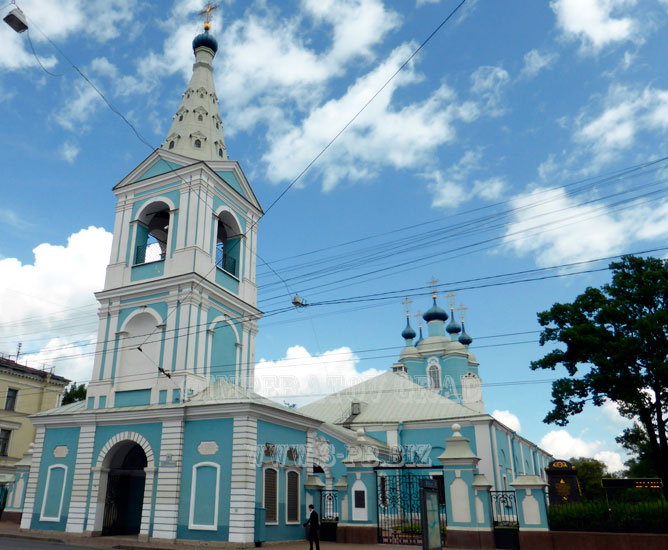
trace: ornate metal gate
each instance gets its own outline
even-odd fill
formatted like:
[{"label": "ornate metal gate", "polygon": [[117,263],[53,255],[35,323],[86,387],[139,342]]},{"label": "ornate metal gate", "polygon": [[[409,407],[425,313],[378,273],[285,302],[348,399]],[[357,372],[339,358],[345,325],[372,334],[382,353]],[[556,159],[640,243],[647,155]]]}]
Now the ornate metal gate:
[{"label": "ornate metal gate", "polygon": [[377,499],[378,515],[378,542],[382,544],[422,545],[421,506],[421,496],[420,479],[436,479],[439,489],[439,512],[443,542],[445,546],[445,532],[446,520],[445,497],[443,489],[443,478],[441,472],[434,473],[431,466],[432,476],[423,469],[415,468],[385,468],[376,470]]},{"label": "ornate metal gate", "polygon": [[512,550],[519,550],[519,524],[517,512],[517,505],[516,496],[514,491],[490,491],[491,507],[494,529],[495,545],[497,549]]}]

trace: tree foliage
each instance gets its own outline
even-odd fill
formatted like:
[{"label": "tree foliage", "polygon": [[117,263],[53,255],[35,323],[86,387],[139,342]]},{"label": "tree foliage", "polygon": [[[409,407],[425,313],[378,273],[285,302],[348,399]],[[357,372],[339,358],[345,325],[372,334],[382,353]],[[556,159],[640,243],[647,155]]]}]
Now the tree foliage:
[{"label": "tree foliage", "polygon": [[625,429],[621,435],[616,438],[617,443],[627,450],[632,457],[625,462],[626,469],[625,473],[627,477],[636,478],[653,478],[658,476],[656,468],[652,460],[649,440],[645,431],[639,423],[634,423],[633,427]]},{"label": "tree foliage", "polygon": [[599,289],[589,287],[571,303],[556,303],[548,310],[538,314],[539,323],[544,328],[540,338],[541,345],[554,342],[562,345],[550,351],[541,359],[531,363],[531,369],[554,369],[563,365],[569,376],[554,381],[552,389],[553,409],[545,416],[544,422],[566,425],[570,416],[580,413],[588,402],[600,406],[608,399],[614,402],[623,416],[637,420],[646,433],[650,456],[656,471],[663,480],[664,494],[668,495],[668,443],[666,429],[668,406],[668,260],[625,256],[618,262],[611,263],[612,281]]},{"label": "tree foliage", "polygon": [[63,396],[62,405],[66,405],[72,403],[85,400],[87,393],[87,389],[85,384],[76,385],[76,383],[72,383],[66,390]]},{"label": "tree foliage", "polygon": [[578,483],[580,488],[582,499],[591,501],[605,499],[605,493],[602,486],[601,481],[603,477],[608,477],[607,468],[605,464],[593,458],[579,457],[568,460],[576,467]]}]

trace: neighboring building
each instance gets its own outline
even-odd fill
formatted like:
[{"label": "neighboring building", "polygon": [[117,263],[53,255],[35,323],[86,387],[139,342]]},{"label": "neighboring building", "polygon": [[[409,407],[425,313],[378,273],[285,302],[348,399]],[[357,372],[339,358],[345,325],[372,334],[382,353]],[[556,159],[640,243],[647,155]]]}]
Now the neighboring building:
[{"label": "neighboring building", "polygon": [[31,368],[4,357],[0,357],[0,485],[4,485],[9,491],[10,502],[12,496],[17,464],[28,450],[35,437],[35,430],[29,418],[30,415],[53,408],[59,405],[66,387],[70,381],[60,376],[54,375],[47,371]]},{"label": "neighboring building", "polygon": [[436,305],[425,314],[429,335],[414,344],[415,333],[408,324],[402,335],[407,343],[392,371],[295,411],[253,393],[254,345],[260,311],[256,307],[255,269],[258,221],[263,212],[238,162],[228,159],[212,74],[217,43],[208,31],[195,37],[193,74],[164,143],[114,188],[117,204],[111,257],[103,290],[96,295],[100,303],[98,345],[87,400],[32,416],[37,429],[21,523],[22,528],[94,534],[138,534],[141,538],[244,542],[301,539],[309,503],[314,503],[324,519],[338,522],[338,537],[349,542],[371,542],[415,529],[397,530],[394,522],[419,500],[404,501],[411,492],[398,480],[435,479],[441,490],[441,506],[455,498],[463,512],[454,513],[448,504],[448,530],[479,530],[479,510],[490,509],[477,495],[487,484],[502,490],[522,475],[540,477],[550,456],[485,413],[477,361],[468,349],[471,339]]}]

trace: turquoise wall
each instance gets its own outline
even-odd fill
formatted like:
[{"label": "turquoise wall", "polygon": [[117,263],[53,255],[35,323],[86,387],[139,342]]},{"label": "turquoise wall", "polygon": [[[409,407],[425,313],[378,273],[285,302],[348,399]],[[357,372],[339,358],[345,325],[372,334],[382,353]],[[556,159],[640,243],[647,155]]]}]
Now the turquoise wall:
[{"label": "turquoise wall", "polygon": [[140,406],[150,404],[151,393],[151,389],[140,389],[142,390],[119,391],[115,392],[115,397],[114,406],[117,407]]},{"label": "turquoise wall", "polygon": [[[184,427],[184,451],[182,464],[181,493],[177,531],[177,538],[226,541],[229,537],[230,468],[232,460],[233,418],[210,420],[186,421]],[[193,475],[193,469],[198,463],[211,462],[220,465],[220,476],[217,530],[190,529],[189,525]],[[194,509],[194,523],[209,524],[214,515],[216,471],[214,467],[206,466],[197,470]],[[201,455],[197,448],[203,440],[217,443],[218,449],[213,455]]]},{"label": "turquoise wall", "polygon": [[[32,529],[38,529],[64,531],[67,522],[79,437],[79,428],[47,428],[45,435],[42,457],[40,464],[32,520],[30,525]],[[45,513],[51,512],[57,514],[61,493],[63,497],[60,521],[39,521],[44,501],[46,499]],[[67,467],[67,473],[60,470],[52,470],[51,478],[48,489],[46,484],[49,466],[62,465]],[[54,458],[54,449],[59,446],[67,446],[67,456],[63,458]],[[63,483],[65,486],[64,495],[62,491]]]},{"label": "turquoise wall", "polygon": [[211,338],[211,350],[209,367],[208,372],[210,381],[224,377],[227,379],[235,377],[236,368],[236,357],[237,353],[236,346],[237,340],[234,329],[226,322],[220,322],[215,325],[213,334]]},{"label": "turquoise wall", "polygon": [[[306,431],[286,427],[263,421],[257,421],[257,441],[258,449],[262,450],[267,442],[277,446],[277,460],[273,461],[260,454],[264,464],[270,464],[277,465],[278,473],[278,525],[265,525],[265,541],[290,540],[300,540],[304,538],[304,531],[302,524],[306,519],[304,515],[305,491],[303,487],[306,477],[305,468],[301,468],[299,483],[300,489],[299,524],[286,524],[286,474],[285,465],[293,465],[287,460],[286,453],[287,449],[292,446],[304,449],[306,444]],[[263,487],[263,467],[259,465],[256,471],[256,507],[262,507],[263,497],[262,493]],[[286,464],[276,463],[285,460]]]}]

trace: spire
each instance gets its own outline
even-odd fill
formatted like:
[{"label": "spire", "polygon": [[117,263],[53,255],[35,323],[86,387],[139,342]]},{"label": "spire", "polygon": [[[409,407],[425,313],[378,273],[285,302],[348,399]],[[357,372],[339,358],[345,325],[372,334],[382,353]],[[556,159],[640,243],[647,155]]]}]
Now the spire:
[{"label": "spire", "polygon": [[209,32],[209,12],[217,7],[209,5],[201,14],[206,14],[207,20],[204,26],[205,31],[193,39],[193,49],[195,56],[195,62],[193,66],[193,73],[174,118],[166,138],[160,148],[195,159],[207,161],[220,160],[228,160],[218,102],[214,87],[212,62],[218,47],[216,39]]}]

